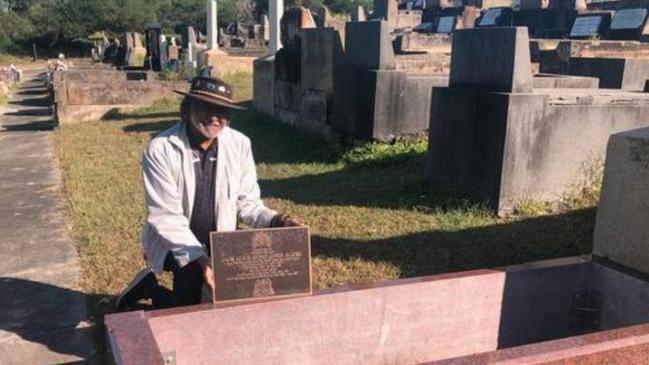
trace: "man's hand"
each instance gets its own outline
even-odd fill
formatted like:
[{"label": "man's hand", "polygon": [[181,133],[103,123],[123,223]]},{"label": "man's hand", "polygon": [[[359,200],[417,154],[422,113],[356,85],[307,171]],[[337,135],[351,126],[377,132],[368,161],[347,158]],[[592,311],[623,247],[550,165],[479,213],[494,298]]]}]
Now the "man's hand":
[{"label": "man's hand", "polygon": [[215,288],[214,275],[213,271],[209,262],[209,260],[205,255],[196,260],[201,267],[203,274],[204,282],[210,289],[214,293]]},{"label": "man's hand", "polygon": [[289,227],[300,226],[302,225],[297,219],[290,216],[284,216],[281,222],[282,227]]}]

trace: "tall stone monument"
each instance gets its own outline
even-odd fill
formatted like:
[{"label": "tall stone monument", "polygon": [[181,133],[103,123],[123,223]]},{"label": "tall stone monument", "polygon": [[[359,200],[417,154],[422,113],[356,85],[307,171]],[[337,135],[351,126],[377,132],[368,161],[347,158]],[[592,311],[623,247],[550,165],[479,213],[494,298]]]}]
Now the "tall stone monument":
[{"label": "tall stone monument", "polygon": [[207,49],[210,50],[214,49],[218,49],[218,29],[217,22],[218,12],[216,0],[207,0]]},{"label": "tall stone monument", "polygon": [[218,28],[217,15],[218,13],[216,0],[207,0],[207,49],[200,54],[199,65],[202,67],[207,67],[212,75],[215,76],[219,66],[219,59],[222,59],[226,54],[218,48]]},{"label": "tall stone monument", "polygon": [[159,48],[160,61],[161,69],[165,71],[167,63],[168,60],[167,51],[168,44],[166,38],[167,37],[163,34],[164,35],[160,35]]},{"label": "tall stone monument", "polygon": [[274,55],[282,46],[280,39],[280,21],[283,15],[284,11],[284,7],[283,0],[270,0],[269,3],[270,22],[269,37],[269,54]]}]

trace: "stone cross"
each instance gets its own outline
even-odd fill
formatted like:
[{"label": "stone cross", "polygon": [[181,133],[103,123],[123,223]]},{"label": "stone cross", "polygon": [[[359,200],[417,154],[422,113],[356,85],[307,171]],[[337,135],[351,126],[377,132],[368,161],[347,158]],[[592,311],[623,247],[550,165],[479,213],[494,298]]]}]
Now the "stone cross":
[{"label": "stone cross", "polygon": [[283,0],[270,0],[269,3],[270,24],[269,39],[269,50],[271,54],[275,54],[282,46],[280,39],[280,20],[283,16],[284,8]]},{"label": "stone cross", "polygon": [[207,0],[207,50],[218,49],[218,40],[217,11],[217,4],[216,0]]}]

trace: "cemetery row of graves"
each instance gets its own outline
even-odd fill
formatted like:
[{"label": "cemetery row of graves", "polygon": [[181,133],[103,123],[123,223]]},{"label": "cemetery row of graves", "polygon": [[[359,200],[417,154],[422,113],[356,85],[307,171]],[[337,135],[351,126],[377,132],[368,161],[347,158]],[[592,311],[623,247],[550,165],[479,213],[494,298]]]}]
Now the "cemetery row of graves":
[{"label": "cemetery row of graves", "polygon": [[[103,316],[114,311],[111,300],[143,265],[140,239],[144,213],[140,160],[143,147],[152,136],[179,121],[179,102],[172,90],[187,90],[192,75],[218,76],[234,86],[236,100],[251,109],[234,113],[231,125],[251,138],[263,197],[269,207],[295,215],[310,228],[313,289],[327,289],[307,297],[259,304],[110,315],[106,321],[113,352],[126,364],[170,356],[182,363],[199,363],[217,355],[233,363],[286,363],[300,357],[302,363],[429,363],[460,357],[464,363],[489,363],[489,359],[529,359],[529,363],[577,358],[616,360],[603,352],[631,344],[644,346],[646,314],[640,303],[646,295],[644,256],[633,241],[647,232],[629,230],[647,189],[641,183],[625,181],[646,175],[646,132],[617,133],[647,127],[649,64],[644,34],[648,11],[626,11],[638,6],[624,3],[524,2],[514,11],[510,4],[466,1],[461,4],[376,0],[372,15],[358,9],[349,23],[299,6],[284,9],[281,1],[270,1],[270,18],[250,28],[245,37],[224,44],[217,39],[216,2],[208,2],[208,33],[204,39],[191,28],[178,40],[164,38],[154,23],[145,30],[144,45],[135,32],[127,33],[121,41],[98,37],[92,60],[60,60],[52,65],[47,82],[57,127],[54,136],[57,160],[63,173],[72,237],[81,259],[81,284],[97,322],[98,344],[105,338]],[[230,333],[215,332],[207,343],[177,333],[175,326],[211,331],[226,325]],[[133,356],[130,346],[137,334],[128,328],[146,329],[146,336],[140,339],[155,349]],[[596,212],[603,181],[610,180],[604,213]],[[517,268],[482,270],[558,258],[562,260]],[[255,341],[239,342],[253,326]],[[616,166],[603,177],[605,159]],[[599,337],[584,337],[605,330],[616,331]],[[635,332],[624,332],[627,325],[641,325]],[[628,197],[618,191],[622,185],[631,188]],[[280,356],[272,348],[292,349]],[[519,345],[528,345],[520,355],[514,351]],[[593,349],[579,346],[594,340]],[[604,343],[614,336],[620,343]]]}]

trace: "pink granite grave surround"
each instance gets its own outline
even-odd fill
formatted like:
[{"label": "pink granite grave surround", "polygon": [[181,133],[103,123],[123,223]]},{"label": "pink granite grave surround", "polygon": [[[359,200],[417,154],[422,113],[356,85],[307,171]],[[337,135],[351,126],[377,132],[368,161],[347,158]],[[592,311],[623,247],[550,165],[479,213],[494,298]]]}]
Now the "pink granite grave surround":
[{"label": "pink granite grave surround", "polygon": [[289,299],[269,299],[249,304],[206,304],[158,311],[122,313],[106,316],[106,324],[117,364],[164,364],[161,353],[175,352],[176,364],[425,364],[436,365],[495,364],[649,364],[649,324],[645,324],[498,350],[498,331],[505,272],[493,270],[473,271],[350,286],[321,290],[309,296]]},{"label": "pink granite grave surround", "polygon": [[[410,283],[305,297],[289,300],[231,307],[151,318],[149,324],[162,354],[175,351],[177,364],[213,364],[215,359],[224,364],[406,364],[489,351],[496,347],[504,278],[504,273],[496,271],[473,276],[471,280],[456,278],[428,281],[415,281]],[[464,341],[456,341],[453,335],[461,333]],[[429,316],[434,316],[436,321],[426,321]],[[482,310],[474,310],[478,302]]]},{"label": "pink granite grave surround", "polygon": [[[177,364],[261,364],[284,363],[315,364],[358,364],[415,363],[494,350],[496,345],[505,272],[490,270],[472,271],[326,289],[304,297],[264,301],[250,304],[207,304],[148,312],[133,312],[108,315],[105,320],[115,356],[121,364],[163,364],[161,354],[175,351]],[[457,342],[452,333],[464,334],[466,341]],[[431,326],[426,317],[443,318]],[[154,355],[144,355],[149,351],[155,352],[159,362],[153,361]],[[135,346],[133,336],[140,336]],[[477,303],[481,311],[475,311]]]},{"label": "pink granite grave surround", "polygon": [[644,364],[649,364],[649,324],[644,324],[613,330],[605,331],[562,339],[532,344],[440,361],[430,362],[422,365],[481,365],[488,364],[511,365],[542,364],[546,365],[571,364],[617,364],[621,365]]}]

